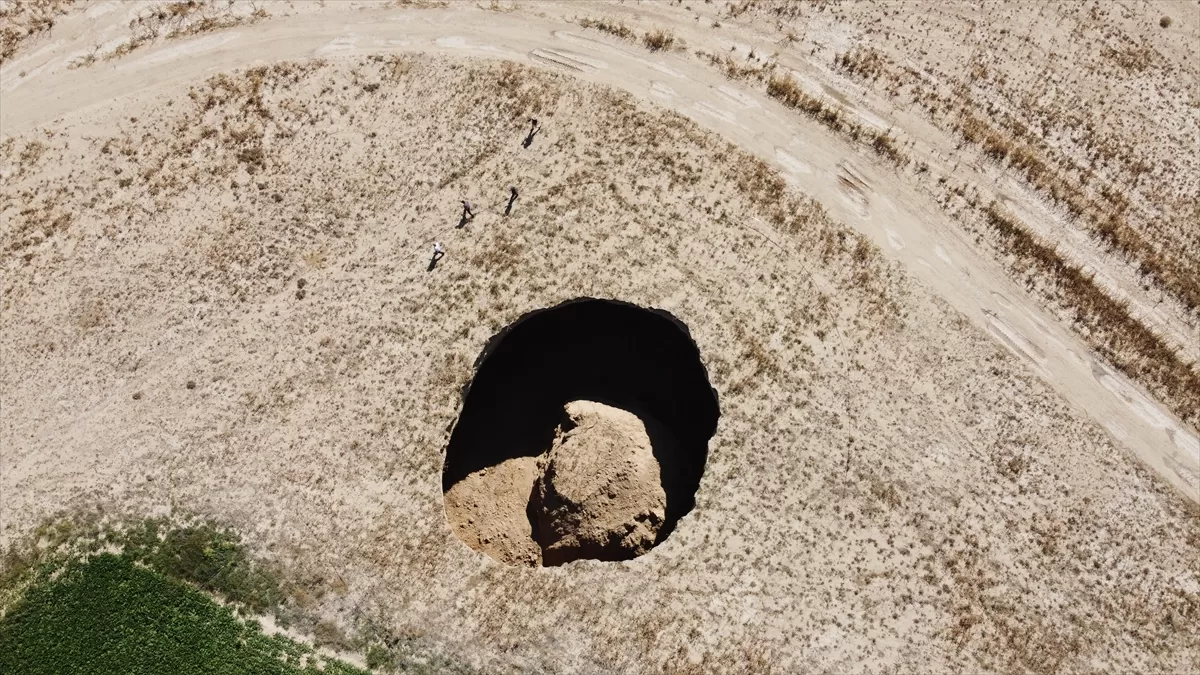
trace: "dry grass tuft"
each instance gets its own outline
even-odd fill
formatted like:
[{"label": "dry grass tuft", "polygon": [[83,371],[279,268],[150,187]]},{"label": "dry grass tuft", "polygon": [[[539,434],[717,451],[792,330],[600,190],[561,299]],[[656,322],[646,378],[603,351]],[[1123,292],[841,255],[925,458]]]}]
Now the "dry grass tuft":
[{"label": "dry grass tuft", "polygon": [[826,111],[826,106],[822,100],[805,92],[791,76],[786,75],[775,77],[771,77],[767,85],[767,94],[778,99],[789,107],[794,108],[815,117]]},{"label": "dry grass tuft", "polygon": [[837,105],[828,103],[825,99],[808,94],[789,74],[780,76],[772,75],[767,84],[768,95],[781,101],[785,105],[809,116],[831,130],[855,142],[864,144],[872,149],[879,155],[898,165],[907,165],[911,160],[902,153],[894,138],[887,132],[880,132],[866,127],[854,120]]},{"label": "dry grass tuft", "polygon": [[490,2],[487,6],[477,5],[475,6],[485,10],[500,13],[511,13],[517,11],[521,8],[515,1],[507,5],[502,4],[499,0],[490,0]]},{"label": "dry grass tuft", "polygon": [[622,39],[631,40],[635,38],[635,32],[623,23],[609,19],[596,19],[584,18],[579,20],[580,27],[587,29],[595,29]]},{"label": "dry grass tuft", "polygon": [[[561,87],[550,84],[540,78],[531,78],[527,69],[520,65],[509,61],[503,61],[495,68],[495,79],[489,84],[505,103],[510,103],[518,109],[521,116],[540,113],[552,109],[562,95]],[[480,154],[480,162],[491,153],[485,152]]]},{"label": "dry grass tuft", "polygon": [[655,51],[668,50],[675,44],[676,40],[675,36],[670,32],[660,29],[644,33],[642,41],[644,46],[651,51]]},{"label": "dry grass tuft", "polygon": [[23,43],[49,32],[53,27],[58,17],[68,11],[74,0],[10,0],[0,4],[0,64],[13,57]]},{"label": "dry grass tuft", "polygon": [[[898,63],[877,47],[860,47],[834,57],[834,66],[868,84],[877,84],[889,97],[919,105],[937,122],[980,149],[984,156],[1015,171],[1032,187],[1065,209],[1072,219],[1123,260],[1132,263],[1145,280],[1177,301],[1193,322],[1200,316],[1200,272],[1194,246],[1194,188],[1179,183],[1180,167],[1189,161],[1168,158],[1140,138],[1147,130],[1117,134],[1100,128],[1112,126],[1104,114],[1073,110],[1070,99],[1079,95],[1075,86],[1046,91],[1044,82],[1017,85],[997,60],[987,63],[974,59],[962,66],[957,76]],[[1093,80],[1115,86],[1141,86],[1150,78],[1175,78],[1168,74],[1163,54],[1122,32],[1105,30],[1092,34],[1074,33],[1071,38],[1088,43],[1081,53],[1094,54],[1094,63],[1069,62],[1088,71]],[[1008,29],[992,36],[1000,43],[1011,42]],[[1137,118],[1154,117],[1144,106],[1136,106]],[[1089,9],[1089,21],[1099,21],[1104,13]],[[1159,22],[1164,29],[1172,24],[1167,16]],[[1155,86],[1171,88],[1170,81]]]},{"label": "dry grass tuft", "polygon": [[888,66],[885,57],[875,50],[869,47],[858,47],[853,50],[839,55],[834,60],[835,66],[851,74],[867,80],[877,80],[888,72]]},{"label": "dry grass tuft", "polygon": [[150,6],[129,22],[130,37],[106,53],[100,53],[98,49],[71,62],[68,67],[72,69],[87,67],[101,60],[110,60],[120,58],[160,39],[177,39],[259,22],[271,16],[266,10],[255,5],[250,5],[253,9],[247,13],[240,12],[236,5],[215,0],[181,0],[167,4]]},{"label": "dry grass tuft", "polygon": [[1066,207],[1070,213],[1090,228],[1096,237],[1110,247],[1138,262],[1138,271],[1174,295],[1190,313],[1200,308],[1200,270],[1190,269],[1179,259],[1153,245],[1127,222],[1125,215],[1129,208],[1129,201],[1120,194],[1102,188],[1099,200],[1090,196],[1082,186],[1064,177],[1064,173],[1051,166],[1037,149],[1018,142],[1011,136],[1002,132],[965,110],[958,130],[968,142],[978,144],[987,157],[1022,172],[1028,182],[1058,203]]},{"label": "dry grass tuft", "polygon": [[885,133],[876,135],[871,142],[871,147],[880,155],[887,158],[895,163],[902,163],[905,159],[898,147],[894,138],[889,134]]},{"label": "dry grass tuft", "polygon": [[749,59],[744,63],[740,63],[727,54],[719,55],[697,50],[696,55],[707,60],[709,64],[719,69],[729,79],[738,80],[755,79],[761,82],[765,81],[774,72],[778,65],[774,58],[760,63],[754,63]]}]

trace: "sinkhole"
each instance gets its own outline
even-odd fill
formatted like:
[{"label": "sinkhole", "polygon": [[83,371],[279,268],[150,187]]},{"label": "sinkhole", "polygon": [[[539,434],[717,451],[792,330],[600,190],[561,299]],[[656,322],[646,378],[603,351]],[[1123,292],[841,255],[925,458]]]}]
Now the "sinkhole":
[{"label": "sinkhole", "polygon": [[686,325],[667,312],[613,300],[584,298],[528,313],[492,337],[475,363],[475,376],[465,390],[462,409],[447,445],[443,484],[447,517],[454,532],[470,546],[508,565],[557,566],[577,559],[626,560],[639,556],[666,539],[680,518],[692,510],[719,415],[718,399]]}]

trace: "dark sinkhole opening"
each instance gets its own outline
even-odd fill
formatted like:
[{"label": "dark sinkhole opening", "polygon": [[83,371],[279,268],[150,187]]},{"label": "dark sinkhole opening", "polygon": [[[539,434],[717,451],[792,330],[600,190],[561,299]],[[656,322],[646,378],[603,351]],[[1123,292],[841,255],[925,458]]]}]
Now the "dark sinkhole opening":
[{"label": "dark sinkhole opening", "polygon": [[447,515],[455,533],[473,548],[513,565],[558,565],[578,559],[623,560],[639,556],[664,540],[693,506],[719,415],[718,399],[686,326],[669,313],[612,300],[580,299],[527,314],[492,338],[476,362],[476,373],[465,392],[463,406],[447,447],[443,478]]}]

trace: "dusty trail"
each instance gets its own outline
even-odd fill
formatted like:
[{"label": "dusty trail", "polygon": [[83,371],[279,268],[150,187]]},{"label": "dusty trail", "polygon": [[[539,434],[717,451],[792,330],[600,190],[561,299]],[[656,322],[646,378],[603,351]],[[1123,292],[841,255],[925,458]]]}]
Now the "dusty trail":
[{"label": "dusty trail", "polygon": [[[80,114],[118,98],[149,96],[162,87],[196,80],[229,69],[289,59],[326,58],[385,52],[426,52],[510,60],[566,71],[584,80],[616,87],[683,114],[774,165],[800,189],[822,202],[833,216],[868,235],[890,256],[1019,357],[1065,399],[1105,427],[1113,438],[1191,498],[1200,502],[1200,438],[1133,382],[1094,359],[1084,344],[1011,281],[997,264],[981,256],[933,202],[904,188],[885,168],[759,93],[738,86],[696,60],[673,54],[651,53],[632,43],[619,43],[564,22],[518,13],[480,12],[474,9],[379,11],[346,10],[268,19],[258,24],[167,43],[111,62],[74,70],[65,68],[69,60],[92,49],[98,31],[127,23],[127,9],[108,2],[60,23],[47,43],[6,64],[0,75],[0,127],[5,135],[16,134],[63,116]],[[761,233],[766,224],[746,223]]]}]

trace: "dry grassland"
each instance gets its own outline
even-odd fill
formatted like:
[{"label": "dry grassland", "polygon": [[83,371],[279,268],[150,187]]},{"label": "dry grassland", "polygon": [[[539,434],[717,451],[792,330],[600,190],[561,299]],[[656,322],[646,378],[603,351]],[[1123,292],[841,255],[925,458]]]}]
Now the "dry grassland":
[{"label": "dry grassland", "polygon": [[[4,139],[0,209],[3,285],[0,404],[5,411],[5,542],[10,543],[62,506],[136,515],[201,513],[237,527],[306,590],[306,604],[334,629],[420,644],[493,671],[680,672],[930,671],[1077,672],[1094,670],[1180,672],[1200,668],[1200,514],[1184,498],[1141,468],[995,343],[759,161],[673,113],[641,107],[626,94],[514,65],[392,55],[345,61],[284,63],[227,74]],[[490,335],[525,312],[579,296],[612,297],[668,310],[688,324],[721,399],[721,417],[695,507],[664,544],[626,563],[582,562],[551,570],[505,567],[466,547],[446,525],[440,481],[442,453],[474,360]],[[481,216],[456,230],[461,198],[473,199]],[[533,114],[547,129],[527,150],[520,144]],[[500,216],[510,184],[522,190],[511,217]],[[432,273],[426,265],[435,238],[448,253]]]},{"label": "dry grassland", "polygon": [[1194,105],[1200,52],[1191,38],[1197,28],[1194,8],[1183,2],[1175,5],[1189,26],[1170,32],[1173,21],[1160,21],[1161,3],[1085,4],[864,3],[741,0],[724,5],[725,20],[771,21],[782,43],[810,53],[890,103],[894,110],[926,119],[956,140],[954,166],[979,160],[1022,182],[1073,227],[1087,233],[1115,268],[1129,268],[1148,292],[1161,294],[1159,305],[1187,326],[1183,343],[1160,332],[1119,292],[1102,284],[1093,266],[1078,261],[1003,205],[1008,197],[967,180],[931,174],[925,154],[894,138],[889,131],[865,129],[844,104],[799,86],[777,63],[778,51],[754,70],[727,56],[704,55],[733,79],[748,70],[768,73],[766,92],[854,142],[862,143],[915,176],[970,233],[1112,365],[1148,389],[1191,427],[1200,426],[1200,366],[1194,356],[1200,328],[1200,171],[1194,147],[1200,124]]},{"label": "dry grassland", "polygon": [[0,65],[12,58],[19,49],[48,34],[58,18],[70,10],[74,0],[7,0],[0,4]]}]

